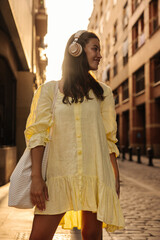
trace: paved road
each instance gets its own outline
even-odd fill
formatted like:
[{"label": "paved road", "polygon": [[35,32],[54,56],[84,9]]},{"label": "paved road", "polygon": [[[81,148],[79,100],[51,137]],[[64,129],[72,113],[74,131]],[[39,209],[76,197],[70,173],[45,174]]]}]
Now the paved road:
[{"label": "paved road", "polygon": [[[124,213],[126,225],[125,230],[117,232],[113,234],[109,234],[103,229],[103,240],[153,240],[160,240],[160,160],[157,160],[156,167],[148,167],[144,158],[144,164],[138,164],[135,162],[123,161],[119,160],[119,164],[121,175],[121,204]],[[0,240],[28,240],[29,233],[33,216],[32,210],[19,210],[12,208],[7,208],[7,199],[8,185],[7,185],[0,188]],[[79,240],[81,239],[79,231],[73,230],[74,231],[63,230],[59,227],[53,240]]]},{"label": "paved road", "polygon": [[134,162],[124,161],[125,162],[119,161],[119,165],[121,174],[121,186],[121,206],[122,206],[125,218],[126,226],[124,231],[120,231],[109,235],[111,237],[107,238],[107,234],[104,234],[104,239],[129,240],[129,239],[142,240],[160,240],[160,167],[150,167],[146,165],[146,161],[142,164],[138,164]]}]

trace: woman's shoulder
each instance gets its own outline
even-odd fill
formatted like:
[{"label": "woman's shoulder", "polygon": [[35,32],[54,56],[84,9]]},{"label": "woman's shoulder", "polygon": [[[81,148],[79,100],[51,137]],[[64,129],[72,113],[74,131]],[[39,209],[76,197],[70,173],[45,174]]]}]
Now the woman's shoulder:
[{"label": "woman's shoulder", "polygon": [[53,81],[48,81],[44,83],[40,86],[43,90],[44,88],[44,91],[50,95],[54,95],[53,94],[55,90],[55,88],[58,83],[58,81],[52,80]]},{"label": "woman's shoulder", "polygon": [[102,82],[98,82],[101,87],[103,88],[104,92],[104,94],[108,94],[107,95],[111,93],[112,93],[112,91],[111,87]]},{"label": "woman's shoulder", "polygon": [[50,80],[52,81],[48,81],[43,84],[42,84],[44,88],[49,89],[50,89],[53,88],[51,89],[55,88],[55,87],[58,83],[60,81]]},{"label": "woman's shoulder", "polygon": [[36,91],[35,90],[34,96],[36,97],[40,96],[41,92],[43,96],[44,96],[48,95],[52,100],[55,92],[55,88],[58,83],[58,81],[52,80],[53,81],[48,81],[40,85]]}]

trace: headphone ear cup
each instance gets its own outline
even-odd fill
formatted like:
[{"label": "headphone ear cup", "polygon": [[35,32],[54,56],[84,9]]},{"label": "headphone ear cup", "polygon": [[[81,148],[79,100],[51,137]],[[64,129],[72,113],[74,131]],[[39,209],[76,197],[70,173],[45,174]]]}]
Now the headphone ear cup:
[{"label": "headphone ear cup", "polygon": [[80,44],[76,42],[72,42],[70,45],[68,50],[70,55],[74,56],[72,57],[77,57],[81,55],[82,51],[83,50],[81,45]]}]

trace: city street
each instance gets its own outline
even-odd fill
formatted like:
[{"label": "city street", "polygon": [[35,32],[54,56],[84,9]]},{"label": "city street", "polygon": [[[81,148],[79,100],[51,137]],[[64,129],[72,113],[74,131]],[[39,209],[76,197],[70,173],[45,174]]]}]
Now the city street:
[{"label": "city street", "polygon": [[[110,239],[119,240],[160,240],[160,171],[160,160],[153,160],[154,167],[147,166],[147,159],[143,158],[142,159],[143,164],[136,163],[136,156],[133,162],[127,160],[123,161],[119,158],[119,164],[121,175],[121,204],[124,213],[126,225],[125,229],[122,231],[117,231],[113,234],[108,234],[104,228],[103,232],[103,240],[112,240]],[[28,239],[29,233],[31,227],[31,223],[33,216],[32,210],[19,210],[12,208],[7,208],[7,197],[8,189],[9,185],[8,184],[0,188],[0,240],[13,240]],[[75,229],[71,231],[67,230],[64,230],[59,227],[53,240],[76,240],[81,239],[80,232]]]}]

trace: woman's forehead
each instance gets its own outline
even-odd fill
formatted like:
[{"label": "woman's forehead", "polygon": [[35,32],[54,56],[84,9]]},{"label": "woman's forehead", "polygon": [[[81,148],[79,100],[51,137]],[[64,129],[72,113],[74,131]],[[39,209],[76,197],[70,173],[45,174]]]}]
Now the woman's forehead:
[{"label": "woman's forehead", "polygon": [[100,48],[100,43],[98,39],[96,38],[90,38],[89,42],[85,45],[92,46],[96,46]]}]

